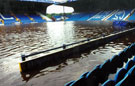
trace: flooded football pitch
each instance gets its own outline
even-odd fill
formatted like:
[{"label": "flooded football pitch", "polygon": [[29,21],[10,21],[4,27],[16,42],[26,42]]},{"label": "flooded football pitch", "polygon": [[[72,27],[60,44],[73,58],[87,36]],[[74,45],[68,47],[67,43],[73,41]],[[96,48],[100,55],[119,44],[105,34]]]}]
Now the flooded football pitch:
[{"label": "flooded football pitch", "polygon": [[116,29],[111,26],[112,22],[46,22],[48,23],[34,24],[25,25],[9,26],[0,26],[0,86],[62,86],[66,83],[72,80],[76,80],[83,73],[89,71],[98,64],[102,63],[106,60],[110,58],[114,55],[119,53],[122,50],[135,41],[134,37],[135,35],[134,33],[124,36],[107,44],[106,44],[94,49],[91,49],[82,53],[76,54],[70,57],[65,61],[59,63],[59,64],[45,68],[42,70],[33,71],[29,73],[20,73],[19,66],[18,62],[21,62],[21,54],[29,54],[35,52],[49,49],[61,46],[64,44],[67,44],[80,41],[81,40],[89,38],[95,38],[99,37],[103,35],[108,35],[116,31],[121,31],[121,29]]}]

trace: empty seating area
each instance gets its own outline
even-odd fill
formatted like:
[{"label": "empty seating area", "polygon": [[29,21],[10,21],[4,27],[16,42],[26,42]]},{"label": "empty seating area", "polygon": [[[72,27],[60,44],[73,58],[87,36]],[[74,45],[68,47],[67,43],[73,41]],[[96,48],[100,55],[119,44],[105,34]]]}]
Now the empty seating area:
[{"label": "empty seating area", "polygon": [[28,16],[34,19],[34,22],[41,23],[45,22],[47,21],[43,19],[38,15],[30,15]]},{"label": "empty seating area", "polygon": [[[24,14],[14,14],[14,15],[10,15],[10,14],[4,14],[4,15],[3,14],[0,14],[0,18],[2,21],[0,21],[0,24],[4,24],[4,25],[15,25],[15,24],[30,24],[30,23],[35,23],[36,22],[36,23],[43,23],[43,22],[47,22],[41,18],[39,15],[34,14],[29,16],[25,16]],[[18,21],[17,19],[19,19]],[[3,21],[3,22],[2,22]]]},{"label": "empty seating area", "polygon": [[96,12],[92,12],[90,13],[88,15],[88,13],[84,16],[79,19],[79,21],[85,21],[89,19],[91,17],[96,14]]},{"label": "empty seating area", "polygon": [[2,23],[2,19],[0,19],[0,26]]},{"label": "empty seating area", "polygon": [[1,25],[3,23],[1,22],[0,22]]},{"label": "empty seating area", "polygon": [[99,12],[92,17],[87,20],[90,21],[94,21],[92,20],[97,21],[102,20],[110,14],[111,14],[112,11],[103,11]]},{"label": "empty seating area", "polygon": [[[117,55],[113,56],[112,58],[107,60],[102,64],[98,65],[92,70],[81,75],[79,79],[74,81],[68,82],[70,83],[65,84],[65,86],[101,86],[99,85],[104,86],[135,86],[135,78],[134,80],[135,74],[135,43],[134,43],[131,45],[127,48],[126,48]],[[115,74],[114,77],[114,79],[109,79],[109,75],[111,74]],[[119,69],[118,71],[116,70]],[[124,64],[125,62],[125,66]]]},{"label": "empty seating area", "polygon": [[79,19],[87,15],[88,14],[83,13],[77,13],[79,14],[74,14],[69,18],[65,20],[67,21],[79,21]]},{"label": "empty seating area", "polygon": [[[65,21],[94,21],[92,20],[101,21],[113,21],[118,20],[127,21],[125,20],[134,21],[135,19],[135,14],[134,10],[135,12],[134,8],[133,10],[120,10],[104,11],[93,12],[81,13],[77,13],[65,15],[65,19],[66,18]],[[15,14],[12,16],[9,14],[3,14],[5,15],[0,14],[0,20],[1,18],[4,22],[4,25],[13,25],[17,23],[27,24],[32,23],[40,23],[47,22],[46,20],[41,18],[40,15],[32,14],[28,15],[20,14]],[[63,20],[64,18],[60,15],[56,16],[52,16],[57,20],[55,21]],[[19,21],[17,20],[18,18],[19,20]]]},{"label": "empty seating area", "polygon": [[32,22],[28,17],[22,14],[19,14],[15,16],[19,19],[21,20],[19,21],[23,24],[28,24]]},{"label": "empty seating area", "polygon": [[[81,13],[70,15],[68,19],[64,20],[67,21],[91,21],[95,20],[98,21],[107,20],[111,21],[118,20],[125,20],[123,21],[128,20],[134,20],[134,15],[135,17],[134,13],[133,10],[134,11],[134,9],[132,10],[119,10],[105,11],[92,12],[88,13]],[[133,12],[133,13],[134,14],[130,14],[132,13]]]},{"label": "empty seating area", "polygon": [[12,25],[16,23],[17,22],[19,21],[15,21],[17,20],[12,16],[8,14],[5,14],[4,17],[6,19],[2,19],[4,20],[4,24],[7,25]]}]

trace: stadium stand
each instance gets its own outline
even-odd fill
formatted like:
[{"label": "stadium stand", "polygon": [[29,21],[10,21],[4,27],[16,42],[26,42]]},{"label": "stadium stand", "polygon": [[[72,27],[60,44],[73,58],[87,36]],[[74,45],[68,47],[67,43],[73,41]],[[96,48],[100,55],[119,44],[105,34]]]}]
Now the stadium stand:
[{"label": "stadium stand", "polygon": [[29,16],[27,15],[22,14],[18,14],[16,15],[12,13],[12,17],[10,14],[6,14],[2,15],[1,13],[0,18],[0,19],[4,20],[2,21],[4,22],[0,21],[0,24],[4,23],[4,25],[14,25],[21,22],[23,24],[37,23],[42,23],[47,21],[43,20],[40,16],[34,14]]},{"label": "stadium stand", "polygon": [[17,22],[15,18],[9,14],[5,14],[5,15],[0,14],[0,19],[4,20],[2,21],[1,22],[5,25],[11,25],[16,23]]},{"label": "stadium stand", "polygon": [[7,14],[5,15],[3,16],[7,18],[12,18],[10,19],[4,19],[4,24],[7,25],[12,25],[16,23],[17,22],[19,21],[15,21],[17,20],[12,16],[8,14]]},{"label": "stadium stand", "polygon": [[34,15],[30,14],[32,15],[28,15],[36,21],[34,22],[41,23],[46,22],[46,20],[42,19],[40,16],[36,15],[32,14]]},{"label": "stadium stand", "polygon": [[2,23],[2,19],[0,17],[0,26]]},{"label": "stadium stand", "polygon": [[[135,84],[135,78],[134,80],[135,74],[135,56],[131,61],[132,56],[134,56],[135,54],[135,43],[131,44],[128,48],[126,48],[121,52],[117,55],[113,56],[112,58],[105,61],[104,63],[97,66],[92,70],[88,72],[86,72],[80,76],[80,78],[78,80],[69,82],[70,83],[65,84],[65,86],[85,86],[83,85],[88,86],[99,86],[99,84],[103,84],[100,86],[134,86]],[[114,80],[107,80],[110,74],[113,74],[116,73],[115,76]],[[118,72],[117,69],[118,68],[122,67],[124,62],[126,62],[125,68],[121,68]],[[127,62],[127,61],[129,58],[130,60]]]},{"label": "stadium stand", "polygon": [[76,13],[78,14],[74,14],[68,19],[65,20],[67,21],[80,21],[78,20],[86,15],[85,13]]},{"label": "stadium stand", "polygon": [[[65,15],[65,21],[94,21],[92,20],[96,21],[100,21],[109,20],[109,21],[122,20],[127,21],[125,20],[134,21],[135,19],[134,14],[135,16],[134,10],[115,10],[113,11],[101,11],[97,12],[83,13],[77,13]],[[0,17],[3,21],[4,19],[4,24],[7,25],[13,25],[20,22],[23,24],[36,23],[41,23],[49,21],[47,20],[46,20],[40,17],[39,15],[33,14],[28,15],[20,14],[15,15],[14,13],[13,15],[7,14],[3,14],[5,15],[0,14]],[[58,21],[63,20],[63,16],[59,16],[59,15],[57,16],[53,16],[57,22]],[[3,23],[2,21],[1,23]]]},{"label": "stadium stand", "polygon": [[127,19],[130,21],[135,21],[135,12]]},{"label": "stadium stand", "polygon": [[96,12],[92,12],[90,13],[85,13],[87,14],[78,20],[80,21],[87,21],[88,19],[96,14]]},{"label": "stadium stand", "polygon": [[1,24],[2,24],[1,20],[0,23]]},{"label": "stadium stand", "polygon": [[134,80],[135,74],[135,66],[133,66],[126,74],[122,80],[115,85],[116,86],[135,86],[135,78]]},{"label": "stadium stand", "polygon": [[107,19],[110,20],[125,20],[125,19],[128,15],[129,14],[130,14],[132,10],[119,10],[109,18]]},{"label": "stadium stand", "polygon": [[19,21],[23,24],[28,24],[33,22],[26,16],[22,14],[17,14],[16,17],[21,20]]},{"label": "stadium stand", "polygon": [[88,19],[88,21],[95,20],[102,20],[103,19],[111,13],[113,11],[102,11],[98,13],[94,16]]},{"label": "stadium stand", "polygon": [[[85,20],[90,21],[94,21],[92,20],[96,21],[107,20],[111,21],[118,20],[134,20],[135,18],[134,16],[135,14],[134,12],[132,16],[131,12],[134,10],[116,10],[112,11],[104,11],[96,12],[86,13],[82,13],[70,15],[66,16],[69,18],[64,21],[87,21]],[[54,18],[59,18],[62,16],[57,16]]]}]

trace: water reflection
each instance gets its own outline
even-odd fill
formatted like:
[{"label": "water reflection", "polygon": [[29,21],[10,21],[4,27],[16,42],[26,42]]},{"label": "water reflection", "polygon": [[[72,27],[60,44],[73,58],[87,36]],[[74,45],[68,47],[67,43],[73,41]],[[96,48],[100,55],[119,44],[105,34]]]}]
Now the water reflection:
[{"label": "water reflection", "polygon": [[66,43],[70,43],[74,41],[74,34],[75,36],[74,26],[72,22],[71,23],[61,22],[50,22],[46,23],[47,25],[47,33],[49,37],[49,44],[55,45],[56,46],[60,46]]},{"label": "water reflection", "polygon": [[[118,30],[116,30],[109,26],[110,23],[108,24],[97,22],[97,26],[96,24],[95,26],[93,22],[50,22],[47,23],[37,24],[24,25],[20,26],[0,27],[0,73],[1,71],[0,78],[0,82],[2,86],[18,86],[18,84],[17,83],[21,83],[25,80],[29,86],[33,85],[34,82],[39,84],[34,85],[43,86],[34,79],[41,79],[42,83],[42,80],[47,81],[48,85],[45,86],[53,86],[48,83],[52,83],[54,79],[54,76],[50,74],[58,72],[57,73],[56,78],[58,78],[57,75],[60,75],[59,79],[60,78],[66,78],[62,80],[66,80],[64,82],[62,81],[57,80],[55,81],[63,84],[63,85],[72,77],[68,77],[70,73],[74,78],[81,74],[81,72],[83,72],[87,71],[91,69],[96,65],[101,63],[105,60],[112,57],[115,53],[116,54],[128,45],[135,41],[134,36],[134,34],[119,39],[113,42],[111,42],[107,44],[93,50],[93,49],[86,51],[83,53],[79,53],[78,55],[74,55],[70,57],[66,57],[70,59],[62,59],[57,62],[55,62],[45,69],[33,72],[19,75],[20,74],[19,70],[18,63],[20,60],[20,56],[22,52],[27,53],[31,53],[36,51],[45,50],[54,47],[61,46],[62,44],[66,44],[75,42],[83,39],[97,37],[95,36],[100,36],[104,33],[106,35]],[[43,76],[47,75],[50,79],[49,81]],[[68,70],[67,66],[68,67],[73,71]],[[5,79],[8,84],[4,83]],[[60,86],[58,83],[57,85],[53,84],[56,86]]]},{"label": "water reflection", "polygon": [[[72,55],[74,56],[67,57],[68,59],[61,60],[63,59],[58,60],[58,62],[55,61],[54,63],[55,64],[51,66],[53,67],[49,67],[45,69],[41,70],[37,72],[32,72],[24,74],[21,75],[23,75],[23,79],[26,81],[30,81],[28,80],[34,77],[38,78],[42,76],[44,76],[49,73],[52,72],[56,72],[60,71],[58,72],[62,73],[60,72],[65,73],[61,71],[60,70],[67,66],[72,65],[74,65],[78,63],[81,65],[79,69],[81,72],[82,70],[83,67],[89,67],[85,69],[84,72],[88,71],[98,64],[101,64],[106,60],[110,58],[112,58],[112,56],[117,54],[129,45],[129,43],[134,42],[135,42],[135,39],[131,38],[130,37],[129,41],[125,39],[129,38],[129,36],[124,36],[126,37],[123,37],[114,41],[99,47],[98,48],[93,50],[93,49],[88,50],[78,54]],[[26,78],[27,74],[31,74],[29,76],[31,77],[27,77]],[[123,40],[125,42],[123,42],[119,40]],[[132,36],[135,35],[135,34],[132,34]],[[80,74],[81,75],[83,73],[80,73]],[[77,75],[76,78],[78,77]],[[73,70],[75,70],[74,68]],[[63,75],[62,77],[64,77]]]}]

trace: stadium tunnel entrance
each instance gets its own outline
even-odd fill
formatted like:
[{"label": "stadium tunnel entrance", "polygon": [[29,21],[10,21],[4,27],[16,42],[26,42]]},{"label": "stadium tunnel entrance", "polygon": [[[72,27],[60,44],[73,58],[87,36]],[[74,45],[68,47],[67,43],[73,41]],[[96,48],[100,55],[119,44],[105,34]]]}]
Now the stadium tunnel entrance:
[{"label": "stadium tunnel entrance", "polygon": [[49,6],[48,6],[46,10],[46,13],[49,14],[54,14],[67,13],[73,13],[74,12],[74,8],[72,7],[67,6],[55,5],[54,4]]},{"label": "stadium tunnel entrance", "polygon": [[46,13],[48,16],[49,17],[54,21],[57,19],[58,20],[64,20],[68,17],[65,15],[72,14],[74,12],[74,8],[72,7],[66,6],[56,5],[55,4],[48,6],[46,9]]}]

